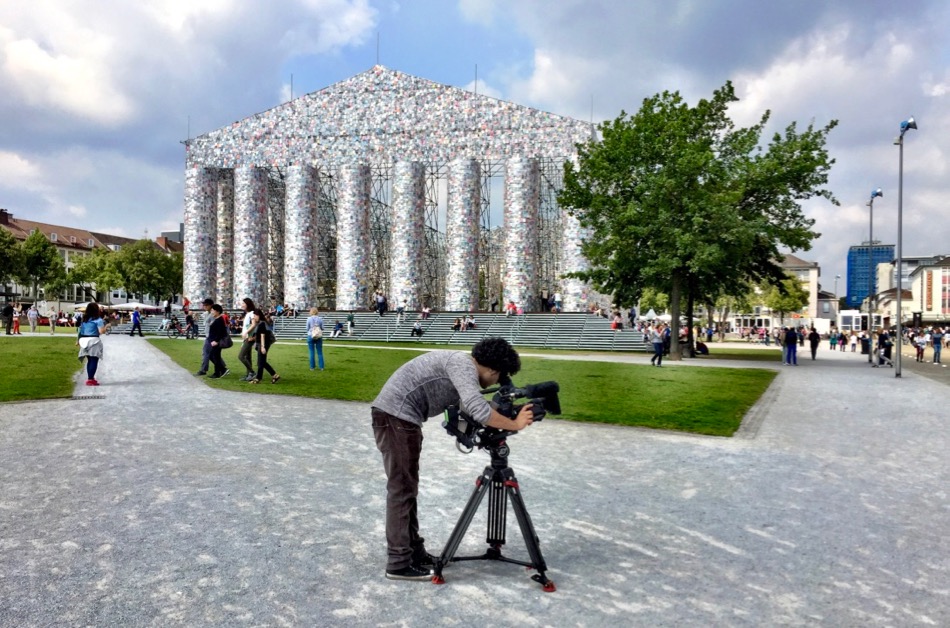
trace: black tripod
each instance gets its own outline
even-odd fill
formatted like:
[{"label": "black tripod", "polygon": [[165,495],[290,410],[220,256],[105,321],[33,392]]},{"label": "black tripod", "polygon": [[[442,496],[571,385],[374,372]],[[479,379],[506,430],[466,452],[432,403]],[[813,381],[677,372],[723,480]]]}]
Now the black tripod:
[{"label": "black tripod", "polygon": [[[432,582],[436,584],[444,584],[443,569],[450,562],[474,560],[496,560],[524,566],[537,571],[531,578],[541,584],[544,592],[552,592],[556,590],[555,584],[545,576],[546,565],[541,553],[538,539],[521,495],[514,471],[508,465],[509,449],[504,438],[511,432],[500,432],[489,437],[488,443],[482,446],[490,452],[491,462],[476,481],[476,487],[469,499],[435,566]],[[486,543],[490,546],[485,553],[478,556],[456,557],[455,554],[486,492],[489,494]],[[505,543],[507,503],[510,498],[531,562],[524,562],[503,556],[501,550]]]}]

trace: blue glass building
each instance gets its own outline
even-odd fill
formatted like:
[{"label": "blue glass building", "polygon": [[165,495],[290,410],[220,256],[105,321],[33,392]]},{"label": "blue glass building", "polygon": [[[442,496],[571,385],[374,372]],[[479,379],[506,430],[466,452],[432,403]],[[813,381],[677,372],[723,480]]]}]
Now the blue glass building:
[{"label": "blue glass building", "polygon": [[879,291],[875,270],[878,264],[892,262],[895,258],[895,245],[886,245],[878,244],[876,240],[873,246],[867,242],[849,248],[847,263],[847,287],[846,304],[849,308],[858,309],[869,293],[869,273],[873,273],[875,293]]}]

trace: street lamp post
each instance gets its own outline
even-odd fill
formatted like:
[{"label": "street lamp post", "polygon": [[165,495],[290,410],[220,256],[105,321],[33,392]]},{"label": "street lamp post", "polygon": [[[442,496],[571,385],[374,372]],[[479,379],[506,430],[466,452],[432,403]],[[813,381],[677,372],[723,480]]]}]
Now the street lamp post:
[{"label": "street lamp post", "polygon": [[895,363],[895,378],[901,378],[902,317],[902,198],[903,176],[903,158],[904,136],[909,129],[918,129],[917,124],[912,116],[900,124],[900,134],[897,142],[899,146],[899,170],[898,193],[898,219],[897,242],[897,315],[896,338],[897,353]]},{"label": "street lamp post", "polygon": [[873,247],[873,205],[875,197],[883,197],[882,188],[877,188],[872,192],[867,205],[870,209],[869,216],[869,261],[868,266],[869,278],[868,295],[867,299],[868,305],[868,322],[867,326],[868,348],[868,362],[873,365],[873,315],[872,298],[875,293],[874,288]]},{"label": "street lamp post", "polygon": [[836,311],[837,309],[837,301],[838,299],[837,290],[838,280],[842,277],[839,275],[835,275],[835,283],[834,294],[836,305]]}]

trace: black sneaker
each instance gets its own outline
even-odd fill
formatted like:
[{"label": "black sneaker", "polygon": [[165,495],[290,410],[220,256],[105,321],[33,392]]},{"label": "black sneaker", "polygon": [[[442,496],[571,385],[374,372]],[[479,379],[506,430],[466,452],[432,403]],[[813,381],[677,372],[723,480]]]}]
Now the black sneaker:
[{"label": "black sneaker", "polygon": [[227,376],[230,373],[230,369],[227,369],[227,367],[223,373],[222,373],[221,377]]},{"label": "black sneaker", "polygon": [[438,559],[439,558],[427,552],[424,551],[420,553],[416,553],[413,555],[412,564],[416,567],[426,569],[434,567]]},{"label": "black sneaker", "polygon": [[387,570],[385,575],[387,579],[395,580],[429,581],[432,577],[431,570],[420,568],[413,565],[408,566],[397,570]]},{"label": "black sneaker", "polygon": [[193,375],[198,376],[204,376],[208,373],[205,371],[201,371],[199,370]]}]

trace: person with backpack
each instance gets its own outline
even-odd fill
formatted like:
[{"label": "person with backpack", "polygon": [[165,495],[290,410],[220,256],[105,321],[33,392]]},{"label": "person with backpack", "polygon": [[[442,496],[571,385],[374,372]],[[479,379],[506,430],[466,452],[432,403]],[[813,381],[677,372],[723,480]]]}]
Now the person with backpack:
[{"label": "person with backpack", "polygon": [[[318,307],[311,307],[310,314],[306,322],[307,342],[308,342],[310,370],[315,371],[315,352],[318,358],[319,369],[323,371],[325,366],[322,345],[323,339],[324,323],[323,319],[319,315]],[[258,378],[261,378],[259,373]]]}]

